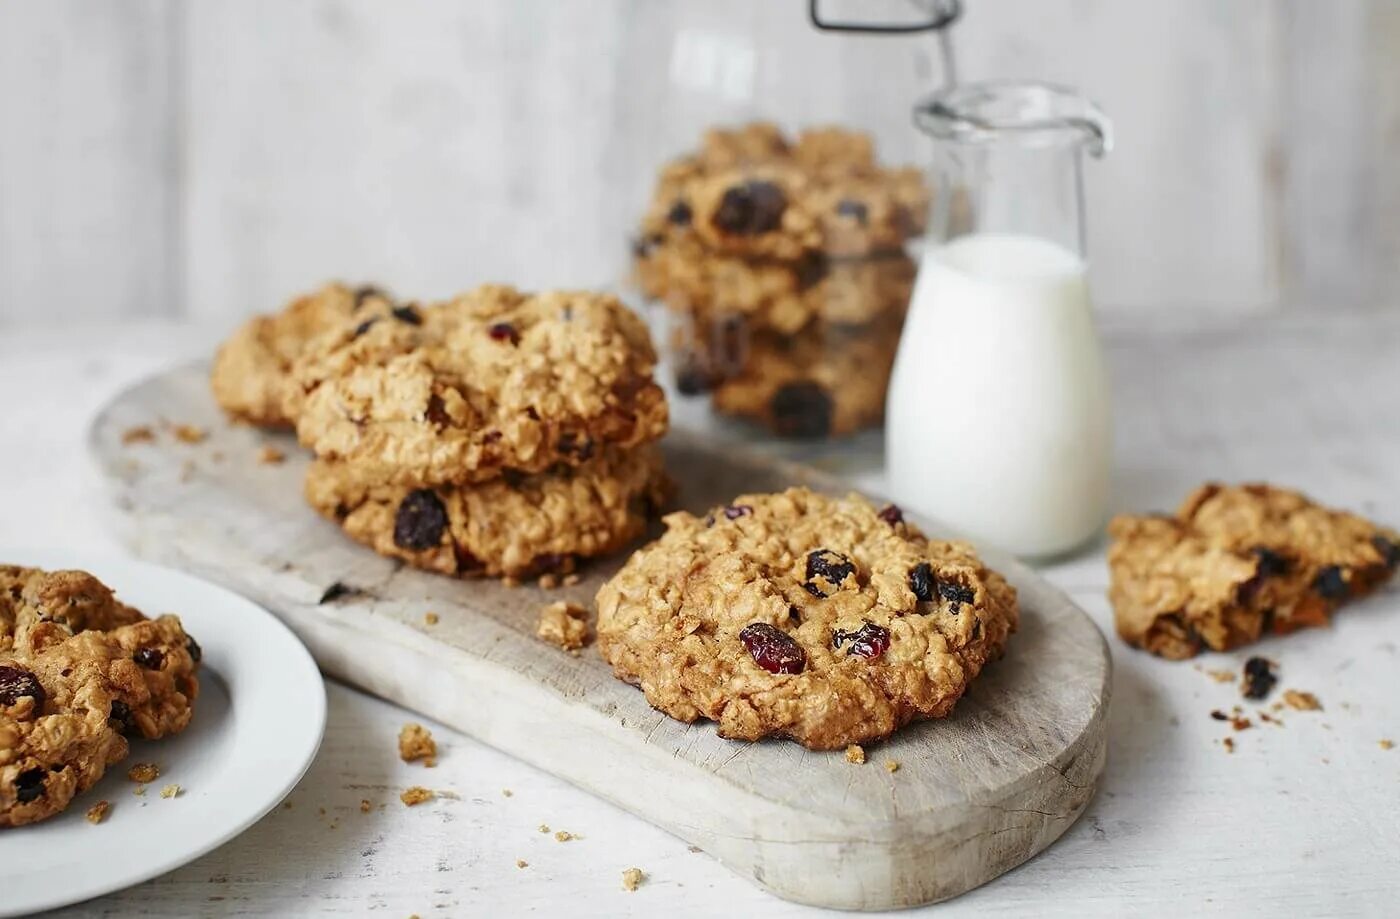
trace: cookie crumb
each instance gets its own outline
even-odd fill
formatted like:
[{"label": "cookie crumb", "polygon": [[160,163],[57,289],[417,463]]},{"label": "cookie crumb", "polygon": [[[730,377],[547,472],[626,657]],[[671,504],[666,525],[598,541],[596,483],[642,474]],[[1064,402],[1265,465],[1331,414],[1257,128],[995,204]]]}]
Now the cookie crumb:
[{"label": "cookie crumb", "polygon": [[361,799],[359,808],[362,813],[370,813],[372,808],[371,802],[367,799]]},{"label": "cookie crumb", "polygon": [[176,439],[183,443],[192,445],[204,442],[208,436],[208,432],[204,429],[194,425],[186,424],[174,424],[171,429]]},{"label": "cookie crumb", "polygon": [[1237,677],[1233,671],[1217,669],[1211,669],[1203,671],[1209,677],[1218,683],[1231,683],[1236,681]]},{"label": "cookie crumb", "polygon": [[1282,701],[1290,707],[1298,711],[1319,711],[1323,708],[1316,696],[1308,692],[1289,689],[1284,692]]},{"label": "cookie crumb", "polygon": [[138,796],[144,796],[148,787],[144,785],[138,785],[133,791],[133,795]]},{"label": "cookie crumb", "polygon": [[864,764],[866,760],[865,756],[865,752],[861,746],[856,744],[846,746],[845,755],[847,762],[854,764]]},{"label": "cookie crumb", "polygon": [[898,771],[901,765],[897,760],[886,760],[884,764],[886,771],[892,774]]},{"label": "cookie crumb", "polygon": [[519,579],[512,576],[506,576],[501,579],[502,586],[512,589],[520,587],[522,582]]},{"label": "cookie crumb", "polygon": [[581,582],[581,577],[578,573],[574,572],[564,576],[562,580],[562,584],[567,587],[575,586]]},{"label": "cookie crumb", "polygon": [[178,797],[183,791],[182,787],[178,784],[169,784],[161,788],[160,797],[164,799],[170,799]]},{"label": "cookie crumb", "polygon": [[1222,743],[1227,753],[1231,753],[1235,752],[1235,743],[1232,737],[1225,737]]},{"label": "cookie crumb", "polygon": [[284,451],[270,445],[264,445],[258,453],[258,460],[261,464],[270,465],[280,465],[285,461],[286,455]]},{"label": "cookie crumb", "polygon": [[159,765],[152,763],[136,763],[127,771],[127,776],[130,781],[142,784],[148,784],[155,781],[160,775]]},{"label": "cookie crumb", "polygon": [[1241,716],[1236,716],[1231,719],[1231,726],[1237,731],[1242,731],[1253,727],[1251,720]]},{"label": "cookie crumb", "polygon": [[538,827],[538,832],[545,834],[550,833],[550,827],[546,824],[541,823]]},{"label": "cookie crumb", "polygon": [[528,867],[528,862],[522,859],[517,859],[515,864],[518,869],[523,869]]},{"label": "cookie crumb", "polygon": [[644,872],[640,868],[633,867],[624,870],[622,873],[622,883],[623,889],[629,892],[635,892],[645,878]]},{"label": "cookie crumb", "polygon": [[1231,720],[1229,715],[1219,709],[1211,710],[1210,717],[1213,719],[1219,721],[1227,721]]},{"label": "cookie crumb", "polygon": [[121,443],[126,446],[137,444],[146,444],[155,442],[155,434],[152,428],[146,425],[140,425],[126,429],[121,436]]},{"label": "cookie crumb", "polygon": [[539,576],[537,584],[542,589],[551,590],[557,588],[560,583],[559,577],[553,573],[546,573]]},{"label": "cookie crumb", "polygon": [[438,624],[440,620],[440,618],[438,614],[434,612],[429,612],[424,615],[424,623],[428,626],[434,626]]},{"label": "cookie crumb", "polygon": [[573,834],[565,830],[561,830],[554,833],[555,840],[562,843],[567,842],[575,838]]},{"label": "cookie crumb", "polygon": [[508,788],[504,788],[501,792],[503,796],[508,798],[513,796],[512,790]]},{"label": "cookie crumb", "polygon": [[437,751],[436,744],[430,731],[420,724],[411,722],[403,725],[398,738],[399,757],[405,762],[411,762],[417,760],[425,760],[425,766],[432,767],[436,765],[435,759]]},{"label": "cookie crumb", "polygon": [[110,810],[111,806],[110,802],[106,800],[101,800],[88,809],[86,813],[86,819],[94,825],[99,824],[105,820]]},{"label": "cookie crumb", "polygon": [[401,801],[407,806],[411,807],[434,799],[435,794],[432,790],[419,786],[412,786],[400,794]]},{"label": "cookie crumb", "polygon": [[1386,738],[1378,741],[1379,748],[1387,752],[1395,747],[1395,742],[1390,739]]},{"label": "cookie crumb", "polygon": [[541,610],[536,629],[536,637],[566,650],[575,650],[587,644],[588,638],[588,611],[579,605],[563,601],[558,601],[544,606]]},{"label": "cookie crumb", "polygon": [[293,807],[293,802],[289,801],[284,801],[282,807],[286,810],[291,810]]}]

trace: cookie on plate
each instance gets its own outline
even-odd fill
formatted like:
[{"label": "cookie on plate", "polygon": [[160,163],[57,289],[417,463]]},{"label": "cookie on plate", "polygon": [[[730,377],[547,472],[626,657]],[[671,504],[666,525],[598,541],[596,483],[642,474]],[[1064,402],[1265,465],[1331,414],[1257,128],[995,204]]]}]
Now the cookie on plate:
[{"label": "cookie on plate", "polygon": [[312,339],[338,325],[360,316],[383,315],[395,306],[387,295],[371,285],[352,288],[333,282],[312,293],[296,298],[279,313],[255,316],[239,327],[217,351],[209,379],[217,403],[233,418],[263,427],[288,427],[292,423],[284,408],[290,368]]},{"label": "cookie on plate", "polygon": [[645,324],[613,296],[580,292],[523,293],[508,287],[487,285],[446,302],[344,327],[321,338],[295,365],[290,414],[296,415],[299,440],[322,458],[342,462],[345,473],[367,485],[396,484],[416,487],[490,480],[508,469],[535,474],[560,465],[582,465],[604,447],[632,448],[659,438],[668,426],[665,396],[650,374],[657,359]]},{"label": "cookie on plate", "polygon": [[306,498],[320,513],[339,524],[350,537],[384,555],[399,558],[416,567],[454,576],[504,576],[519,577],[572,572],[578,559],[614,552],[643,534],[666,500],[669,486],[657,447],[647,445],[627,451],[607,446],[582,465],[561,464],[556,470],[530,475],[513,472],[479,484],[419,487],[387,485],[367,486],[342,463],[316,460],[307,473]]},{"label": "cookie on plate", "polygon": [[903,252],[865,260],[833,259],[813,252],[796,262],[748,259],[711,253],[693,240],[676,240],[638,251],[636,278],[645,295],[664,302],[674,312],[690,317],[696,322],[718,325],[732,318],[741,318],[755,329],[792,335],[815,322],[853,326],[864,325],[885,317],[903,314],[908,303],[917,266]]},{"label": "cookie on plate", "polygon": [[4,567],[0,569],[0,827],[29,824],[59,812],[128,753],[127,735],[155,739],[176,733],[187,727],[198,692],[197,671],[202,652],[173,615],[150,620],[116,600],[101,581],[83,572]]},{"label": "cookie on plate", "polygon": [[1118,634],[1130,644],[1171,659],[1190,658],[1204,648],[1229,651],[1269,633],[1285,633],[1307,626],[1325,625],[1341,603],[1368,594],[1395,571],[1400,562],[1400,535],[1358,516],[1320,506],[1298,492],[1263,484],[1228,486],[1211,483],[1194,490],[1174,515],[1119,516],[1110,523],[1110,594]]},{"label": "cookie on plate", "polygon": [[744,495],[702,517],[680,512],[666,516],[667,533],[635,554],[598,593],[597,644],[618,677],[641,688],[652,706],[681,721],[714,720],[723,737],[753,741],[770,735],[787,736],[813,749],[834,749],[882,738],[914,719],[946,716],[986,662],[1000,656],[1019,619],[1015,590],[965,543],[928,539],[892,506],[880,510],[859,496],[829,497],[796,487],[780,494]]}]

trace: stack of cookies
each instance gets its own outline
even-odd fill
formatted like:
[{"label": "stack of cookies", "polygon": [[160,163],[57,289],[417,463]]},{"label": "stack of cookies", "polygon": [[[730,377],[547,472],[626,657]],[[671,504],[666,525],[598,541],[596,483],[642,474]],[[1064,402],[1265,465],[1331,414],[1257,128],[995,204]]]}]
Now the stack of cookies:
[{"label": "stack of cookies", "polygon": [[790,143],[773,124],[756,123],[733,130],[709,130],[699,151],[668,163],[662,170],[634,249],[636,277],[646,295],[665,304],[671,317],[678,389],[686,395],[709,391],[719,412],[758,420],[783,437],[818,437],[846,434],[879,423],[883,416],[884,398],[915,271],[904,244],[924,228],[931,196],[918,169],[879,167],[868,135],[837,129],[810,130]]},{"label": "stack of cookies", "polygon": [[[656,441],[668,428],[667,404],[652,375],[656,357],[645,324],[612,296],[575,292],[527,294],[505,286],[485,286],[433,306],[396,304],[376,291],[356,293],[334,284],[311,298],[336,304],[313,309],[300,300],[278,316],[255,319],[226,344],[214,366],[214,391],[230,414],[264,424],[294,424],[300,441],[315,453],[304,487],[309,502],[359,542],[418,567],[456,576],[551,577],[572,571],[577,559],[615,551],[642,533],[667,489]],[[229,394],[276,393],[278,410],[256,413]],[[264,368],[268,378],[235,386],[239,368]],[[313,314],[329,320],[310,335]]]}]

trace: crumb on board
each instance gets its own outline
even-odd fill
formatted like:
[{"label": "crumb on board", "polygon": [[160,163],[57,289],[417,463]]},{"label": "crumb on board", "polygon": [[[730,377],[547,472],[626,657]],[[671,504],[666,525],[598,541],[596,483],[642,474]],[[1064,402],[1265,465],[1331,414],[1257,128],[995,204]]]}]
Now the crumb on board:
[{"label": "crumb on board", "polygon": [[556,841],[561,843],[570,841],[576,837],[571,832],[564,830],[559,830],[554,833],[554,837]]},{"label": "crumb on board", "polygon": [[1236,715],[1231,720],[1231,724],[1234,730],[1239,731],[1250,729],[1253,725],[1249,718]]},{"label": "crumb on board", "polygon": [[158,765],[154,763],[137,763],[130,767],[127,773],[127,777],[130,781],[143,784],[148,784],[155,781],[160,775],[160,771]]},{"label": "crumb on board", "polygon": [[887,771],[892,774],[898,771],[901,765],[898,761],[890,759],[884,762],[884,766]]},{"label": "crumb on board", "polygon": [[1207,669],[1202,671],[1214,681],[1221,683],[1231,683],[1236,681],[1237,676],[1233,671],[1218,669]]},{"label": "crumb on board", "polygon": [[518,869],[523,869],[528,867],[528,862],[522,859],[517,859],[515,864]]},{"label": "crumb on board", "polygon": [[1278,663],[1258,655],[1248,658],[1243,666],[1241,692],[1245,698],[1261,702],[1267,698],[1278,681]]},{"label": "crumb on board", "polygon": [[1377,742],[1381,750],[1388,751],[1394,748],[1395,742],[1388,738],[1383,738]]},{"label": "crumb on board", "polygon": [[362,813],[370,813],[372,808],[371,802],[367,799],[361,799],[359,808]]},{"label": "crumb on board", "polygon": [[575,586],[581,582],[581,577],[577,572],[572,572],[563,576],[562,584],[567,587]]},{"label": "crumb on board", "polygon": [[522,583],[518,578],[511,576],[504,576],[500,582],[502,586],[512,589],[520,587]]},{"label": "crumb on board", "polygon": [[427,612],[424,616],[424,623],[428,626],[434,626],[438,624],[440,620],[440,618],[438,614],[434,612]]},{"label": "crumb on board", "polygon": [[501,792],[503,796],[508,798],[513,796],[512,790],[508,788],[504,788]]},{"label": "crumb on board", "polygon": [[172,432],[177,440],[186,444],[199,444],[206,440],[208,436],[207,430],[194,425],[179,423],[171,426]]},{"label": "crumb on board", "polygon": [[432,790],[419,786],[411,786],[400,794],[401,801],[407,806],[411,807],[435,799],[435,794]]},{"label": "crumb on board", "polygon": [[541,823],[538,827],[538,832],[545,834],[549,833],[550,829],[549,825]]},{"label": "crumb on board", "polygon": [[1222,742],[1227,753],[1231,753],[1235,752],[1235,741],[1229,737],[1225,737]]},{"label": "crumb on board", "polygon": [[139,425],[128,428],[122,432],[121,441],[123,445],[146,444],[155,442],[155,432],[149,425]]},{"label": "crumb on board", "polygon": [[579,605],[563,601],[559,601],[544,605],[541,609],[536,629],[536,637],[566,650],[577,650],[588,643],[588,611]]},{"label": "crumb on board", "polygon": [[559,575],[548,572],[539,576],[537,583],[539,588],[547,590],[552,590],[558,587],[560,583]]},{"label": "crumb on board", "polygon": [[418,723],[412,722],[403,725],[398,737],[398,748],[400,757],[405,763],[423,759],[428,767],[434,766],[437,749],[435,741],[430,731]]},{"label": "crumb on board", "polygon": [[285,801],[282,806],[284,810],[289,810],[293,808],[293,802],[289,801]]},{"label": "crumb on board", "polygon": [[635,867],[631,867],[622,871],[622,883],[623,889],[629,892],[635,892],[645,878],[644,872],[640,869]]},{"label": "crumb on board", "polygon": [[105,800],[100,800],[85,812],[87,821],[95,825],[104,821],[110,811],[111,805],[109,801]]},{"label": "crumb on board", "polygon": [[171,783],[161,788],[160,797],[164,799],[170,799],[178,797],[183,791],[182,787],[178,784]]},{"label": "crumb on board", "polygon": [[1289,707],[1299,711],[1319,711],[1323,709],[1316,696],[1308,692],[1289,689],[1284,692],[1282,699]]},{"label": "crumb on board", "polygon": [[866,760],[865,756],[865,752],[861,746],[856,744],[846,746],[845,755],[847,762],[854,764],[864,764]]},{"label": "crumb on board", "polygon": [[264,445],[260,450],[258,454],[258,462],[265,465],[278,465],[283,463],[286,458],[285,452],[280,449],[270,445]]},{"label": "crumb on board", "polygon": [[144,796],[147,789],[146,785],[137,785],[137,787],[133,789],[133,795],[140,796]]},{"label": "crumb on board", "polygon": [[1229,721],[1231,716],[1219,709],[1211,710],[1210,717],[1213,719],[1219,721]]}]

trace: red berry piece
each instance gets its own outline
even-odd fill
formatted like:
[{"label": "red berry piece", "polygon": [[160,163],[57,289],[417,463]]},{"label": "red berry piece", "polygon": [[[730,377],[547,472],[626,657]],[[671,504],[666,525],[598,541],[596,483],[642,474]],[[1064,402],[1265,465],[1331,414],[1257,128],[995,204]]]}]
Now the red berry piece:
[{"label": "red berry piece", "polygon": [[892,635],[887,628],[865,621],[859,629],[854,631],[837,630],[833,632],[832,641],[833,647],[839,650],[843,644],[849,642],[848,654],[871,659],[879,658],[888,650]]},{"label": "red berry piece", "polygon": [[46,700],[46,692],[34,674],[23,668],[7,665],[0,665],[0,706],[14,705],[20,698],[31,697],[35,700],[35,708],[41,708]]},{"label": "red berry piece", "polygon": [[958,611],[960,604],[965,603],[973,603],[975,599],[975,592],[972,588],[952,580],[939,580],[937,587],[939,596],[950,603],[954,612]]},{"label": "red berry piece", "polygon": [[688,203],[682,200],[678,200],[672,206],[668,212],[667,217],[668,222],[675,225],[682,226],[689,225],[692,219],[692,210]]},{"label": "red berry piece", "polygon": [[832,399],[823,387],[813,382],[801,381],[784,385],[777,390],[770,400],[769,405],[775,431],[779,436],[800,439],[813,439],[829,436],[834,410]]},{"label": "red berry piece", "polygon": [[440,544],[442,536],[448,525],[448,518],[446,510],[437,494],[429,489],[420,489],[409,493],[400,505],[396,514],[394,533],[394,544],[406,550],[419,551],[434,548]]},{"label": "red berry piece", "polygon": [[1262,700],[1267,697],[1277,682],[1278,678],[1270,661],[1264,658],[1255,656],[1248,659],[1243,667],[1243,693],[1245,697],[1254,700]]},{"label": "red berry piece", "polygon": [[514,346],[519,343],[519,334],[512,324],[505,322],[498,322],[489,327],[488,334],[491,339],[500,342],[508,342]]},{"label": "red berry piece", "polygon": [[904,521],[904,516],[901,508],[894,504],[888,504],[878,514],[879,518],[893,527]]},{"label": "red berry piece", "polygon": [[735,235],[748,236],[758,235],[776,230],[780,227],[786,206],[786,199],[782,189],[772,182],[764,181],[749,181],[727,189],[712,219],[713,225],[722,232]]},{"label": "red berry piece", "polygon": [[732,505],[724,507],[724,514],[727,519],[734,520],[740,517],[753,514],[753,507],[749,505],[744,505]]},{"label": "red berry piece", "polygon": [[112,701],[109,711],[109,722],[120,733],[125,734],[132,728],[132,714],[129,706],[123,700],[117,699]]},{"label": "red berry piece", "polygon": [[1336,601],[1344,600],[1348,596],[1349,588],[1343,570],[1338,566],[1326,566],[1320,570],[1314,581],[1313,587],[1324,599]]},{"label": "red berry piece", "polygon": [[934,600],[936,593],[936,581],[930,565],[925,562],[917,564],[909,573],[909,587],[919,601],[926,602]]},{"label": "red berry piece", "polygon": [[139,648],[133,654],[133,660],[141,667],[152,670],[158,670],[162,667],[164,660],[164,653],[158,649],[150,648]]},{"label": "red berry piece", "polygon": [[43,769],[37,768],[20,773],[15,780],[15,790],[16,798],[19,803],[28,803],[37,799],[43,795],[45,790],[44,785],[45,774]]},{"label": "red berry piece", "polygon": [[793,638],[770,624],[761,622],[748,625],[739,634],[740,639],[758,666],[771,673],[792,674],[801,673],[805,667],[806,659],[802,649]]},{"label": "red berry piece", "polygon": [[804,589],[815,596],[825,598],[842,588],[844,580],[855,575],[855,565],[850,559],[839,553],[824,549],[819,549],[807,554]]}]

